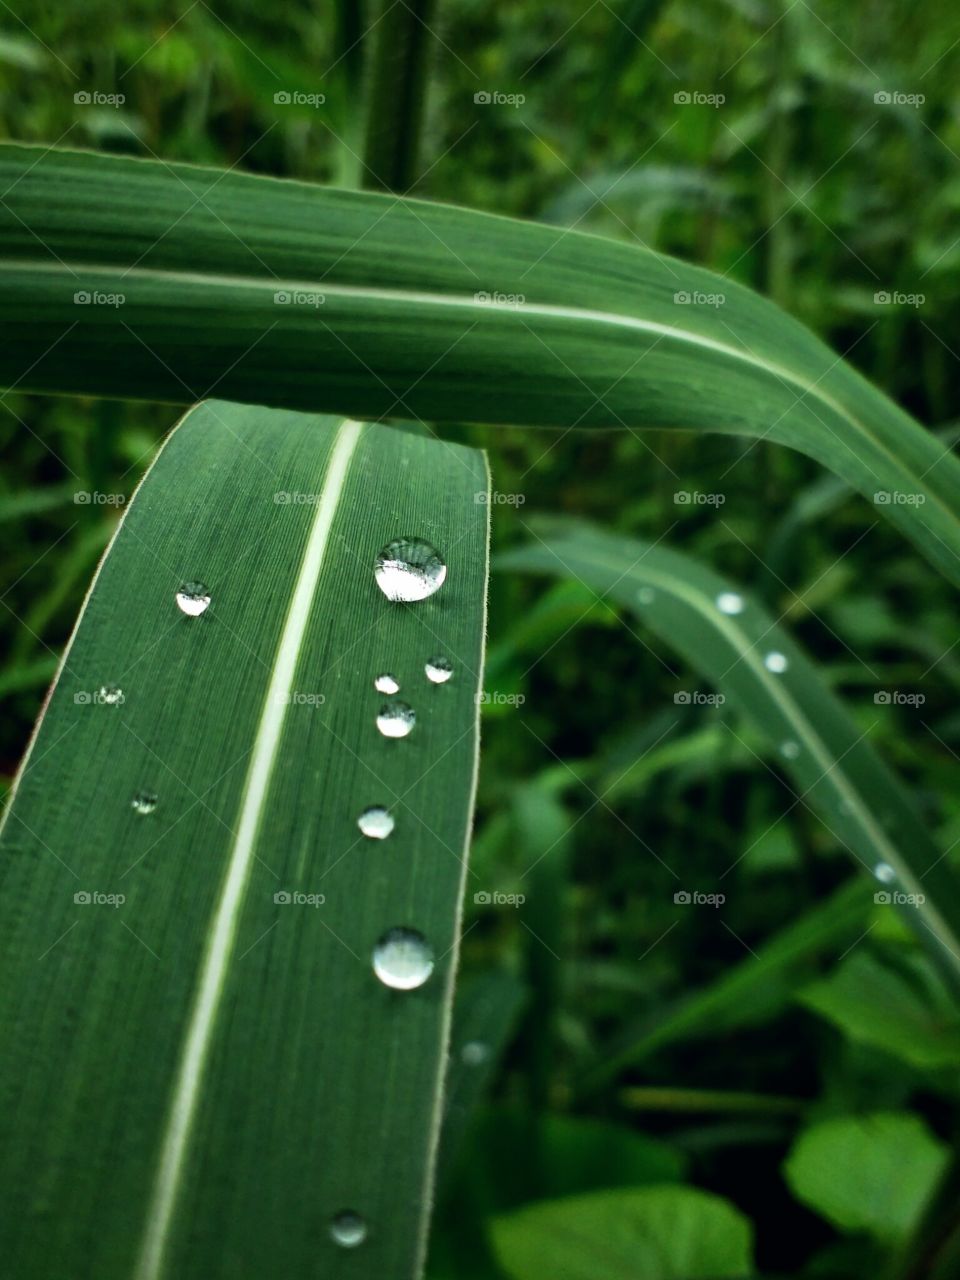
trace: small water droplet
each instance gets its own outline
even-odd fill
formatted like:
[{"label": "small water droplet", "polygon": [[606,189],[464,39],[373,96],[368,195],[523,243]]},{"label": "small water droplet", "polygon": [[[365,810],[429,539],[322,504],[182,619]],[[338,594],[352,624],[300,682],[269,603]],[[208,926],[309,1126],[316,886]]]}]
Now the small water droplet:
[{"label": "small water droplet", "polygon": [[439,589],[445,580],[447,569],[435,548],[428,542],[419,538],[399,538],[387,544],[376,557],[374,569],[377,584],[389,600],[397,602],[414,602],[426,599]]},{"label": "small water droplet", "polygon": [[472,1041],[464,1044],[461,1050],[460,1056],[463,1063],[469,1066],[481,1066],[490,1058],[490,1050],[488,1045],[479,1041]]},{"label": "small water droplet", "polygon": [[374,683],[374,687],[378,692],[390,695],[396,694],[400,688],[399,683],[394,676],[388,673],[383,673],[375,678]]},{"label": "small water droplet", "polygon": [[363,1218],[353,1211],[345,1210],[335,1215],[330,1224],[330,1236],[335,1243],[345,1248],[354,1248],[363,1243],[367,1235],[367,1225]]},{"label": "small water droplet", "polygon": [[796,759],[800,754],[800,745],[794,740],[785,740],[780,746],[780,751],[783,756],[788,759]]},{"label": "small water droplet", "polygon": [[105,685],[100,687],[98,694],[98,698],[101,703],[108,705],[120,705],[124,700],[124,695],[122,690],[119,686],[113,685]]},{"label": "small water droplet", "polygon": [[643,586],[637,590],[637,602],[641,605],[648,605],[653,603],[656,597],[656,593],[655,589],[649,586]]},{"label": "small water droplet", "polygon": [[765,655],[763,661],[766,668],[773,673],[780,674],[786,671],[788,667],[788,660],[784,654],[778,651],[771,651]]},{"label": "small water droplet", "polygon": [[135,812],[140,815],[146,815],[150,813],[155,809],[158,798],[156,794],[145,790],[139,790],[132,798],[131,805]]},{"label": "small water droplet", "polygon": [[427,661],[425,665],[425,673],[429,681],[435,684],[440,684],[449,680],[453,673],[453,668],[450,662],[444,657],[436,657]]},{"label": "small water droplet", "polygon": [[722,592],[716,598],[715,602],[718,609],[723,613],[729,615],[736,615],[741,613],[745,606],[743,598],[738,593],[732,592]]},{"label": "small water droplet", "polygon": [[414,727],[416,720],[416,715],[412,707],[401,701],[396,701],[382,706],[376,718],[376,726],[384,736],[392,738],[402,738],[408,736]]},{"label": "small water droplet", "polygon": [[410,929],[399,927],[390,930],[381,937],[373,952],[373,967],[377,977],[386,985],[397,990],[410,990],[422,986],[430,976],[434,967],[433,952],[426,940],[420,933]]},{"label": "small water droplet", "polygon": [[373,839],[384,839],[391,834],[395,826],[395,820],[388,810],[382,806],[372,806],[364,810],[358,819],[358,826],[363,835]]},{"label": "small water droplet", "polygon": [[178,608],[186,615],[192,617],[198,616],[205,612],[211,601],[209,590],[206,585],[198,581],[183,582],[177,591],[175,597]]},{"label": "small water droplet", "polygon": [[887,884],[892,883],[896,877],[896,873],[893,867],[889,863],[881,862],[875,866],[873,874],[878,881]]}]

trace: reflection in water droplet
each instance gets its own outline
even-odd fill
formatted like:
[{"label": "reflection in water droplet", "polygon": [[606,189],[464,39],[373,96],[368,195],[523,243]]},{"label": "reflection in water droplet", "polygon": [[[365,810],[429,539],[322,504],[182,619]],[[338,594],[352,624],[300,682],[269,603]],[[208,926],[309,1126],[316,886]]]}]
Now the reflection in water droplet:
[{"label": "reflection in water droplet", "polygon": [[778,651],[772,651],[764,656],[764,666],[773,673],[779,674],[785,672],[788,667],[788,660],[784,654]]},{"label": "reflection in water droplet", "polygon": [[211,601],[209,590],[206,585],[198,581],[184,582],[178,590],[175,597],[178,608],[187,616],[195,617],[205,612]]},{"label": "reflection in water droplet", "polygon": [[146,815],[150,813],[155,809],[158,798],[156,794],[148,791],[141,790],[134,794],[131,803],[132,807],[137,814]]},{"label": "reflection in water droplet", "polygon": [[744,600],[738,593],[732,592],[722,592],[716,598],[715,602],[718,609],[723,613],[729,615],[736,615],[741,613],[744,608]]},{"label": "reflection in water droplet", "polygon": [[355,1212],[346,1210],[339,1213],[333,1218],[330,1224],[330,1236],[335,1243],[346,1248],[353,1248],[363,1243],[367,1234],[367,1226],[363,1218]]},{"label": "reflection in water droplet", "polygon": [[426,982],[434,968],[433,951],[422,934],[410,929],[399,927],[390,930],[381,937],[373,952],[373,968],[380,981],[393,989],[408,990],[418,988]]},{"label": "reflection in water droplet", "polygon": [[890,884],[896,879],[896,873],[893,867],[889,863],[881,862],[875,866],[873,873],[876,879],[883,883]]},{"label": "reflection in water droplet", "polygon": [[472,1041],[463,1045],[460,1055],[462,1062],[469,1066],[478,1066],[483,1064],[489,1059],[490,1051],[488,1044],[478,1041]]},{"label": "reflection in water droplet", "polygon": [[403,738],[410,734],[416,722],[416,715],[412,707],[401,701],[396,701],[382,706],[376,718],[376,726],[384,736],[392,738]]},{"label": "reflection in water droplet", "polygon": [[378,585],[389,600],[400,602],[414,602],[426,599],[441,587],[446,577],[446,566],[433,546],[421,538],[400,538],[389,543],[378,554],[374,567],[375,577]]},{"label": "reflection in water droplet", "polygon": [[450,679],[453,673],[452,664],[444,657],[436,657],[427,661],[425,665],[425,673],[429,681],[436,684],[444,683]]},{"label": "reflection in water droplet", "polygon": [[657,593],[653,587],[645,586],[638,589],[636,598],[639,605],[648,605],[654,602]]},{"label": "reflection in water droplet", "polygon": [[120,705],[124,700],[124,695],[122,690],[119,686],[113,685],[105,685],[100,687],[98,694],[98,700],[102,703],[108,705]]},{"label": "reflection in water droplet", "polygon": [[390,695],[396,694],[400,688],[399,683],[394,676],[388,673],[383,673],[375,678],[374,683],[374,687],[378,692]]},{"label": "reflection in water droplet", "polygon": [[796,759],[800,753],[800,745],[794,740],[787,740],[780,744],[780,751],[783,756],[788,759]]},{"label": "reflection in water droplet", "polygon": [[358,827],[365,836],[375,839],[384,839],[391,834],[395,826],[395,820],[388,810],[382,806],[373,806],[364,810],[358,819]]}]

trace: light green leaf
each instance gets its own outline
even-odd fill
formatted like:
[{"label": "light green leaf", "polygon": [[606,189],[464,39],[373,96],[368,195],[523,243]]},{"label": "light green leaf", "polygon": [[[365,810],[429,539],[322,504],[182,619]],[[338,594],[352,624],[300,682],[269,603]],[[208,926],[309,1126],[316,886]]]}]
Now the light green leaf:
[{"label": "light green leaf", "polygon": [[798,1137],[784,1165],[784,1173],[794,1195],[843,1231],[864,1231],[884,1242],[897,1243],[905,1239],[915,1227],[948,1161],[948,1151],[944,1144],[932,1136],[922,1121],[913,1114],[894,1112],[832,1118],[813,1125]]},{"label": "light green leaf", "polygon": [[[420,1271],[429,1209],[476,759],[487,531],[485,461],[477,452],[367,424],[209,402],[192,411],[169,440],[127,512],[94,584],[21,776],[2,836],[0,930],[5,1134],[0,1153],[5,1199],[0,1249],[10,1276],[92,1276],[100,1280],[261,1280],[266,1276],[414,1277]],[[373,578],[376,553],[397,536],[426,538],[441,551],[449,572],[438,593],[413,605],[389,602]],[[432,948],[434,971],[418,989],[390,989],[373,972],[375,945],[395,927],[417,931]],[[377,731],[375,677],[389,670],[417,717],[409,738],[393,741]],[[362,1251],[343,1250],[330,1239],[330,1220],[346,1209],[363,1215],[369,1231]],[[201,616],[185,617],[174,600],[181,583],[203,581],[212,600]],[[388,808],[396,827],[383,841],[361,835],[357,816],[376,804]],[[448,683],[429,683],[423,664],[440,655],[454,666]]]},{"label": "light green leaf", "polygon": [[758,295],[706,270],[618,242],[445,206],[180,165],[9,145],[0,151],[0,312],[12,323],[0,353],[0,380],[23,389],[104,394],[190,402],[208,395],[354,414],[555,426],[692,428],[769,439],[810,454],[872,500],[945,574],[960,583],[960,462],[939,442],[799,324]]},{"label": "light green leaf", "polygon": [[498,1259],[507,1274],[517,1280],[625,1280],[711,1280],[751,1275],[751,1227],[749,1221],[726,1200],[691,1187],[663,1186],[604,1192],[539,1203],[493,1220],[492,1231]]},{"label": "light green leaf", "polygon": [[960,1018],[956,1011],[956,1001],[926,964],[916,963],[909,977],[882,963],[863,950],[852,953],[831,975],[806,987],[799,994],[799,1000],[835,1025],[848,1038],[882,1049],[920,1069],[960,1067]]}]

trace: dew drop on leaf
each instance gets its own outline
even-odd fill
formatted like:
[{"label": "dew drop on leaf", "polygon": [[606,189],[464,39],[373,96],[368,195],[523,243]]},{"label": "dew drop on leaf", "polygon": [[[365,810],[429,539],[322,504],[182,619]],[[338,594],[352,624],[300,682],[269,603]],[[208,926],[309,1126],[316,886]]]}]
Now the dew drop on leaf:
[{"label": "dew drop on leaf", "polygon": [[408,736],[414,727],[416,720],[416,715],[412,707],[401,701],[396,701],[382,706],[376,718],[376,725],[382,735],[392,738],[402,738]]},{"label": "dew drop on leaf", "polygon": [[716,598],[716,606],[720,612],[731,616],[739,614],[744,610],[744,600],[738,593],[732,592],[722,592]]},{"label": "dew drop on leaf", "polygon": [[889,863],[881,862],[875,866],[873,873],[876,879],[881,882],[887,884],[892,883],[896,877],[896,873],[893,867]]},{"label": "dew drop on leaf", "polygon": [[637,594],[637,602],[641,605],[648,605],[653,603],[656,597],[656,593],[653,587],[645,586],[638,589]]},{"label": "dew drop on leaf", "polygon": [[364,810],[358,819],[358,826],[363,835],[373,839],[384,839],[392,833],[395,825],[395,820],[388,810],[382,806],[372,806]]},{"label": "dew drop on leaf", "polygon": [[780,744],[780,752],[786,759],[796,759],[800,754],[800,745],[794,740],[790,739],[785,741]]},{"label": "dew drop on leaf", "polygon": [[397,602],[414,602],[423,600],[434,594],[443,584],[448,569],[436,550],[429,542],[419,538],[399,538],[388,543],[376,557],[374,571],[377,584],[389,600]]},{"label": "dew drop on leaf", "polygon": [[330,1236],[335,1243],[345,1248],[353,1248],[359,1246],[366,1239],[367,1231],[367,1225],[363,1218],[355,1212],[346,1210],[335,1215],[330,1224]]},{"label": "dew drop on leaf", "polygon": [[453,673],[453,668],[450,662],[444,657],[436,657],[427,661],[425,665],[425,673],[429,681],[435,684],[440,684],[449,680]]},{"label": "dew drop on leaf", "polygon": [[124,695],[122,690],[119,686],[113,685],[102,685],[98,691],[98,700],[102,703],[108,705],[120,705],[124,700]]},{"label": "dew drop on leaf", "polygon": [[189,617],[195,617],[204,613],[212,600],[207,586],[199,581],[183,582],[177,591],[175,597],[178,608]]},{"label": "dew drop on leaf", "polygon": [[426,940],[419,932],[398,926],[390,930],[381,937],[373,952],[373,967],[377,976],[385,985],[398,990],[411,990],[422,986],[430,976],[434,967],[433,952]]},{"label": "dew drop on leaf", "polygon": [[788,660],[784,654],[778,651],[771,651],[765,655],[763,661],[766,668],[773,673],[780,674],[786,671],[788,667]]},{"label": "dew drop on leaf", "polygon": [[460,1053],[461,1061],[468,1066],[481,1066],[489,1059],[490,1053],[489,1046],[481,1041],[472,1041],[464,1044]]},{"label": "dew drop on leaf", "polygon": [[155,809],[158,799],[157,794],[149,791],[141,790],[135,793],[132,799],[131,805],[134,811],[140,815],[146,815],[151,813]]},{"label": "dew drop on leaf", "polygon": [[374,687],[378,692],[389,695],[395,694],[399,691],[400,687],[399,683],[392,674],[384,673],[375,678],[374,683]]}]

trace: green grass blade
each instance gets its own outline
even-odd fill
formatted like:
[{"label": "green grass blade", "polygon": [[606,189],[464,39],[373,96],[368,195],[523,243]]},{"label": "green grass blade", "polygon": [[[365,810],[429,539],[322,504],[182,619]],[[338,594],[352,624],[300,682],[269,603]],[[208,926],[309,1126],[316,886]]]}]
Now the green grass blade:
[{"label": "green grass blade", "polygon": [[0,313],[12,323],[0,353],[0,381],[28,390],[102,394],[190,402],[214,393],[231,399],[353,414],[557,426],[700,429],[769,439],[808,453],[872,499],[945,575],[960,583],[960,464],[945,447],[799,324],[763,298],[711,272],[630,245],[441,205],[179,165],[9,145],[0,150]]},{"label": "green grass blade", "polygon": [[[478,452],[366,424],[213,402],[194,408],[169,440],[130,507],[96,579],[22,772],[2,834],[2,1167],[6,1198],[0,1245],[10,1275],[137,1280],[287,1276],[415,1277],[422,1264],[437,1139],[476,759],[487,542],[486,463]],[[372,564],[379,549],[397,536],[424,536],[443,552],[449,573],[438,593],[416,604],[392,604],[376,586]],[[371,963],[376,941],[395,926],[417,929],[433,948],[435,968],[422,987],[396,991],[378,981]],[[378,733],[375,676],[390,670],[418,718],[410,737],[397,741]],[[368,1238],[355,1250],[333,1244],[329,1222],[344,1209],[364,1216]],[[184,617],[174,602],[178,586],[191,578],[207,582],[213,601],[200,617]],[[371,805],[386,805],[397,825],[384,841],[360,835],[357,815]],[[447,684],[429,683],[423,664],[442,654],[455,668]],[[130,802],[142,790],[157,796],[153,811],[139,814]],[[96,692],[112,684],[124,695],[106,705]]]},{"label": "green grass blade", "polygon": [[[793,781],[798,802],[810,807],[869,874],[890,867],[896,882],[875,884],[875,890],[921,897],[922,902],[905,906],[905,916],[924,941],[936,940],[938,957],[960,976],[960,896],[954,872],[921,823],[910,797],[876,753],[838,699],[825,686],[817,670],[791,636],[756,602],[740,595],[728,581],[674,550],[565,521],[543,520],[532,524],[537,541],[500,557],[497,566],[575,578],[628,609],[682,655],[693,668],[748,717],[781,755],[781,766]],[[717,603],[722,594],[732,594],[741,605],[739,612],[723,612]]]}]

